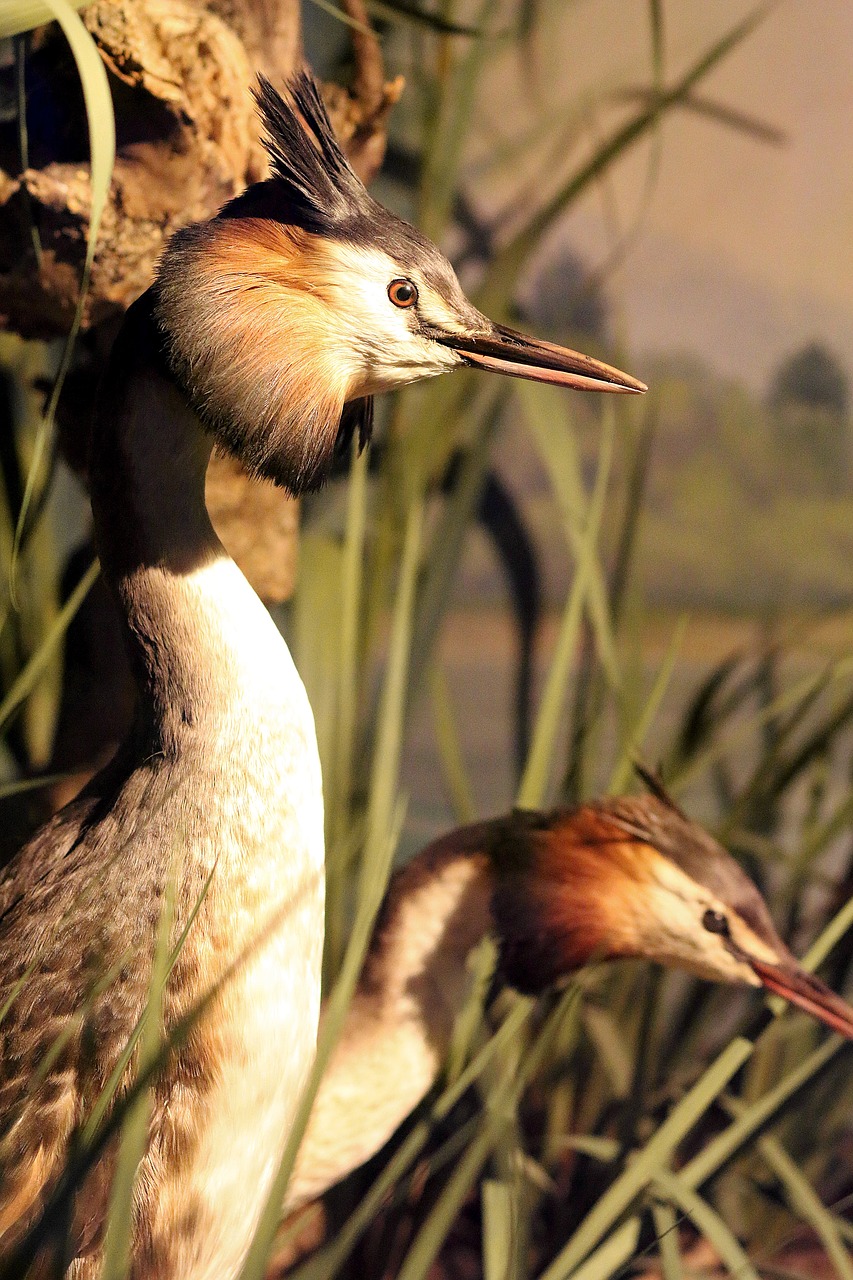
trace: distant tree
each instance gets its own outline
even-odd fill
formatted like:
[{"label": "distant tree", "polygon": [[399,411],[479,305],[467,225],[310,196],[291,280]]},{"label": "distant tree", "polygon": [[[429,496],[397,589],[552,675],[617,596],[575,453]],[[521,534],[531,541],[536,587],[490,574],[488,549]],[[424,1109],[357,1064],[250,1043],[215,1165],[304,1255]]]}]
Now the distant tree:
[{"label": "distant tree", "polygon": [[819,342],[812,342],[785,359],[776,371],[771,383],[769,402],[773,409],[788,404],[798,404],[825,410],[845,420],[849,413],[849,382],[844,370],[836,356]]},{"label": "distant tree", "polygon": [[838,494],[847,490],[851,463],[850,398],[848,378],[837,357],[819,342],[812,342],[787,358],[780,365],[771,380],[768,396],[768,405],[776,439],[783,449],[790,464],[789,478],[794,487],[819,490],[828,494]]}]

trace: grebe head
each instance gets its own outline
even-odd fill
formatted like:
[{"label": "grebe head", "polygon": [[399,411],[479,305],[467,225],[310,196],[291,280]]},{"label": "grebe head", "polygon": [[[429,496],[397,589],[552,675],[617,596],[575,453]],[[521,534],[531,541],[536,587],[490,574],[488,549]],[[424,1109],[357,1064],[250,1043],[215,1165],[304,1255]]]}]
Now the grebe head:
[{"label": "grebe head", "polygon": [[496,871],[494,906],[504,971],[511,984],[533,994],[592,960],[639,956],[713,980],[764,987],[802,1008],[841,1034],[853,1039],[853,1009],[815,977],[803,970],[777,934],[763,897],[733,858],[703,829],[689,820],[656,783],[656,795],[607,800],[545,815],[516,813],[500,827],[491,854]]},{"label": "grebe head", "polygon": [[357,433],[362,446],[371,435],[373,394],[471,364],[504,374],[588,390],[641,392],[644,384],[587,356],[518,333],[488,320],[466,299],[452,266],[432,242],[370,197],[339,148],[314,80],[302,72],[290,80],[282,96],[262,77],[256,92],[273,174],[229,203],[214,220],[181,230],[168,245],[158,273],[156,317],[164,335],[168,363],[206,427],[251,470],[299,493],[321,485],[334,456]]}]

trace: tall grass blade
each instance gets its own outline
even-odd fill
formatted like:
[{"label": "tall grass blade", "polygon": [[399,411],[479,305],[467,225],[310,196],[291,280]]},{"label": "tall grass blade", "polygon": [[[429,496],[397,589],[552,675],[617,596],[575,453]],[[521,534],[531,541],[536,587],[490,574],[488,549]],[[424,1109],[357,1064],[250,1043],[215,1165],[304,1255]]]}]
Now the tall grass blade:
[{"label": "tall grass blade", "polygon": [[[440,242],[448,221],[457,184],[459,167],[475,103],[479,74],[490,47],[484,39],[474,41],[455,61],[445,63],[445,70],[440,82],[440,96],[427,139],[423,159],[423,173],[420,187],[419,226],[428,236]],[[490,0],[481,0],[476,12],[475,27],[482,27],[493,10]]]},{"label": "tall grass blade", "polygon": [[801,960],[802,967],[811,972],[819,967],[837,944],[853,926],[853,898],[851,898],[829,922],[824,928],[816,940],[809,948]]},{"label": "tall grass blade", "polygon": [[[89,1115],[80,1126],[60,1177],[37,1219],[24,1238],[0,1264],[0,1280],[18,1280],[36,1256],[42,1241],[58,1222],[65,1222],[69,1205],[84,1179],[122,1127],[130,1112],[168,1064],[174,1050],[184,1043],[198,1022],[257,945],[262,945],[268,934],[263,930],[248,949],[235,959],[203,995],[170,1030],[168,1040],[158,1039],[156,1047],[151,1040],[151,1053],[144,1062],[141,1056],[133,1082],[116,1101],[115,1094],[147,1025],[147,1008],[143,1010],[117,1064],[101,1090]],[[168,961],[167,977],[173,968],[194,919],[206,896],[215,870],[215,865],[200,892]],[[126,957],[121,956],[97,984],[91,998],[95,997],[115,979]]]},{"label": "tall grass blade", "polygon": [[10,574],[10,594],[15,603],[16,567],[47,440],[51,430],[62,386],[70,364],[81,320],[101,219],[107,198],[115,159],[115,119],[105,68],[93,39],[69,0],[43,0],[43,8],[61,27],[71,49],[81,81],[88,124],[90,150],[91,201],[87,249],[77,304],[43,420],[36,438],[15,533]]},{"label": "tall grass blade", "polygon": [[[18,128],[20,169],[24,173],[29,167],[29,145],[26,112],[26,78],[25,63],[27,48],[27,38],[24,34],[14,37],[17,124]],[[42,246],[38,228],[34,220],[32,206],[28,193],[26,203],[30,235],[37,267],[41,271],[42,263]]]},{"label": "tall grass blade", "polygon": [[[83,1147],[94,1143],[127,1068],[147,1028],[147,1010],[142,1014],[93,1106],[82,1132]],[[191,928],[209,892],[218,865],[214,863],[196,899],[169,958],[167,978],[176,964]],[[153,1077],[154,1063],[150,1052],[148,1058],[142,1061],[138,1073],[137,1088],[142,1087],[140,1081],[147,1075]],[[198,1015],[228,978],[224,978],[207,995],[199,1008]],[[188,1019],[192,1019],[193,1011],[189,1012]],[[187,1025],[191,1026],[193,1021],[188,1021]]]},{"label": "tall grass blade", "polygon": [[344,552],[341,570],[341,611],[337,682],[338,694],[336,738],[327,785],[332,807],[329,830],[332,840],[342,835],[342,827],[346,823],[352,787],[352,772],[358,705],[359,631],[365,535],[367,519],[367,478],[368,454],[364,451],[353,458],[349,481]]},{"label": "tall grass blade", "polygon": [[[500,1134],[509,1121],[503,1109],[490,1110],[476,1137],[469,1143],[412,1244],[398,1273],[397,1280],[424,1280],[430,1270],[467,1194],[492,1151]],[[495,1103],[502,1102],[508,1091],[508,1085],[506,1091],[495,1098]]]},{"label": "tall grass blade", "polygon": [[684,1274],[679,1243],[678,1220],[669,1202],[655,1200],[652,1204],[651,1209],[661,1265],[662,1280],[683,1280]]},{"label": "tall grass blade", "polygon": [[[324,951],[324,983],[332,981],[340,967],[349,920],[349,894],[351,862],[364,837],[352,809],[362,650],[361,622],[365,535],[367,522],[367,453],[357,454],[355,441],[347,495],[347,511],[343,550],[339,558],[339,576],[330,593],[339,605],[338,622],[330,636],[330,665],[323,678],[329,701],[331,739],[322,755],[326,837],[326,933]],[[296,604],[304,616],[301,655],[307,655],[317,646],[317,602],[311,607],[312,584],[303,577]],[[320,602],[319,607],[327,611],[326,602]],[[309,702],[315,704],[309,687]]]},{"label": "tall grass blade", "polygon": [[451,20],[439,12],[428,10],[406,0],[365,0],[368,8],[379,16],[392,21],[411,23],[441,35],[464,36],[482,38],[489,34],[483,26],[473,26]]},{"label": "tall grass blade", "polygon": [[505,1182],[494,1179],[485,1179],[481,1189],[482,1210],[482,1234],[483,1280],[508,1280],[510,1264],[514,1251],[513,1238],[513,1210],[511,1189]]},{"label": "tall grass blade", "polygon": [[[602,1196],[551,1265],[541,1276],[541,1280],[560,1280],[571,1273],[610,1228],[652,1177],[657,1168],[663,1168],[680,1141],[753,1053],[753,1041],[738,1037],[728,1044],[673,1110],[636,1158]],[[690,1187],[697,1187],[720,1168],[764,1122],[848,1042],[831,1037],[773,1091],[751,1107],[749,1111],[709,1144],[680,1174]],[[824,930],[801,963],[808,970],[814,970],[853,922],[853,903],[851,899]],[[607,1259],[618,1256],[617,1267],[627,1261],[631,1253],[617,1251],[610,1238]],[[623,1245],[630,1241],[630,1232],[624,1231]]]},{"label": "tall grass blade", "polygon": [[803,698],[807,698],[819,687],[830,687],[849,678],[853,669],[853,658],[844,658],[829,664],[824,672],[807,674],[782,691],[769,703],[745,722],[737,722],[703,751],[697,753],[688,761],[683,762],[668,778],[668,785],[672,788],[681,788],[715,764],[753,734],[755,730],[781,713],[799,705]]},{"label": "tall grass blade", "polygon": [[[575,432],[570,428],[570,412],[564,391],[546,385],[519,381],[516,394],[537,450],[547,469],[550,481],[559,505],[568,542],[577,562],[582,557],[584,549],[584,519],[588,505],[583,483],[581,463]],[[588,609],[600,659],[612,688],[619,688],[620,680],[604,576],[597,553],[590,570]],[[610,431],[614,409],[613,405],[604,407],[604,431]]]},{"label": "tall grass blade", "polygon": [[433,714],[433,721],[441,766],[457,820],[461,823],[470,823],[476,818],[476,803],[472,787],[465,764],[454,716],[450,692],[443,668],[437,659],[432,663],[429,673],[429,685]]},{"label": "tall grass blade", "polygon": [[608,794],[618,794],[624,790],[631,778],[633,767],[669,686],[682,645],[687,627],[687,617],[681,617],[678,622],[649,696],[636,724],[626,735],[627,740],[609,781],[607,789]]},{"label": "tall grass blade", "polygon": [[744,1145],[749,1138],[828,1063],[848,1042],[832,1036],[804,1059],[773,1088],[757,1101],[746,1107],[736,1120],[703,1148],[701,1152],[684,1166],[680,1176],[689,1187],[698,1187],[709,1178]]},{"label": "tall grass blade", "polygon": [[291,638],[293,656],[306,690],[313,715],[323,773],[324,792],[333,788],[333,761],[339,748],[338,731],[340,635],[343,621],[341,584],[344,572],[344,551],[338,539],[324,532],[305,530],[300,537],[300,583],[293,600]]},{"label": "tall grass blade", "polygon": [[[596,1252],[582,1265],[571,1272],[571,1280],[612,1280],[620,1275],[626,1261],[635,1254],[640,1236],[641,1222],[639,1218],[631,1218],[614,1231]],[[563,1270],[553,1271],[554,1276],[569,1277],[569,1273]],[[551,1275],[551,1267],[542,1276]]]},{"label": "tall grass blade", "polygon": [[[125,1280],[129,1270],[133,1223],[133,1193],[140,1163],[144,1155],[147,1142],[151,1105],[148,1091],[143,1089],[129,1108],[122,1127],[119,1152],[111,1191],[105,1238],[102,1280]],[[148,998],[140,1041],[139,1066],[144,1071],[156,1060],[162,1041],[162,1019],[163,999],[170,969],[170,938],[174,916],[175,878],[172,874],[167,882],[157,937]]]},{"label": "tall grass blade", "polygon": [[773,0],[755,7],[697,60],[671,88],[662,92],[652,105],[644,107],[599,146],[593,155],[502,250],[492,266],[488,283],[478,297],[487,312],[500,312],[506,305],[511,284],[522,264],[547,230],[574,200],[614,162],[655,126],[664,114],[692,92],[697,85],[753,32],[775,5]]},{"label": "tall grass blade", "polygon": [[612,1227],[636,1197],[666,1165],[677,1146],[749,1057],[753,1047],[750,1041],[739,1037],[725,1049],[670,1114],[643,1148],[598,1201],[554,1261],[542,1274],[541,1280],[559,1280],[570,1275]]},{"label": "tall grass blade", "polygon": [[492,936],[485,936],[466,960],[466,967],[470,975],[469,992],[464,1004],[454,1018],[450,1039],[443,1070],[447,1087],[452,1086],[463,1072],[467,1063],[471,1060],[478,1042],[477,1036],[484,1028],[484,1012],[497,961],[497,946]]},{"label": "tall grass blade", "polygon": [[[758,1138],[756,1146],[761,1157],[779,1180],[794,1212],[809,1224],[821,1242],[840,1280],[853,1280],[853,1262],[841,1238],[834,1215],[824,1204],[799,1167],[775,1137],[766,1134]],[[744,1111],[743,1104],[732,1098],[726,1098],[723,1103],[731,1113],[739,1117]]]},{"label": "tall grass blade", "polygon": [[[184,1044],[198,1023],[245,963],[269,938],[271,931],[287,923],[278,913],[255,936],[225,969],[186,1013],[170,1029],[168,1038],[160,1042],[159,1049],[148,1062],[140,1064],[132,1084],[113,1104],[106,1114],[127,1065],[146,1025],[144,1010],[124,1050],[121,1062],[105,1084],[91,1114],[81,1128],[80,1140],[64,1168],[60,1179],[38,1219],[23,1241],[0,1265],[1,1280],[18,1280],[34,1257],[45,1229],[49,1229],[64,1214],[68,1204],[88,1172],[102,1155],[113,1137],[121,1128],[131,1108],[167,1066],[174,1052]],[[192,923],[209,889],[215,869],[214,865],[193,906],[190,916],[169,957],[169,973],[183,946]]]},{"label": "tall grass blade", "polygon": [[60,784],[68,780],[71,774],[45,774],[37,777],[20,779],[0,785],[0,802],[20,794],[24,794]]},{"label": "tall grass blade", "polygon": [[357,18],[343,10],[332,0],[310,0],[316,7],[351,29],[365,35],[371,36],[375,34],[369,24],[361,22]]},{"label": "tall grass blade", "polygon": [[595,488],[591,499],[583,546],[561,622],[557,643],[534,727],[531,748],[518,791],[516,804],[523,808],[536,808],[543,803],[553,765],[554,747],[562,718],[566,691],[573,656],[576,650],[584,606],[597,554],[597,540],[604,509],[604,502],[612,458],[614,429],[613,415],[605,416]]},{"label": "tall grass blade", "polygon": [[[7,38],[26,32],[55,20],[56,12],[54,5],[48,0],[4,0],[0,13],[0,38]],[[67,7],[77,11],[87,7],[93,0],[68,0]]]},{"label": "tall grass blade", "polygon": [[588,1002],[583,1010],[582,1017],[584,1027],[595,1048],[597,1056],[605,1071],[614,1097],[622,1100],[629,1096],[633,1074],[631,1048],[627,1042],[624,1028],[607,1009]]},{"label": "tall grass blade", "polygon": [[298,1150],[308,1123],[313,1101],[343,1024],[358,978],[387,881],[403,818],[403,806],[396,800],[416,583],[423,527],[423,502],[415,499],[409,510],[385,679],[383,687],[366,822],[365,852],[361,869],[355,921],[339,977],[328,999],[314,1062],[240,1276],[240,1280],[263,1280],[268,1257],[281,1216],[281,1209]]},{"label": "tall grass blade", "polygon": [[521,1033],[530,1015],[532,1001],[517,1001],[497,1031],[485,1044],[461,1075],[443,1091],[431,1109],[428,1117],[418,1122],[368,1191],[363,1200],[332,1241],[296,1270],[290,1280],[329,1280],[336,1275],[359,1237],[368,1226],[391,1189],[413,1163],[427,1142],[434,1122],[446,1117],[469,1087],[477,1081],[492,1061],[502,1053]]},{"label": "tall grass blade", "polygon": [[101,568],[96,560],[87,570],[60,611],[48,633],[44,637],[39,648],[20,672],[0,704],[0,726],[5,725],[31,692],[51,658],[53,653],[99,574]]},{"label": "tall grass blade", "polygon": [[424,675],[431,660],[442,618],[451,598],[452,588],[465,540],[481,493],[491,449],[508,393],[497,384],[478,405],[474,437],[465,454],[451,495],[446,499],[431,542],[428,560],[419,591],[415,621],[415,637],[411,663],[409,705],[416,701]]},{"label": "tall grass blade", "polygon": [[[704,117],[761,143],[776,146],[783,146],[789,142],[789,136],[783,129],[754,115],[732,107],[707,95],[690,92],[682,97],[677,105],[683,111]],[[629,88],[617,91],[613,96],[617,100],[652,104],[660,95],[645,87]]]},{"label": "tall grass blade", "polygon": [[684,1182],[682,1176],[662,1171],[655,1176],[655,1186],[690,1218],[696,1228],[711,1244],[732,1277],[742,1280],[759,1280],[758,1274],[734,1234],[712,1207]]},{"label": "tall grass blade", "polygon": [[[497,1082],[492,1084],[485,1098],[486,1108],[479,1132],[460,1159],[409,1250],[396,1280],[424,1280],[444,1241],[475,1178],[504,1133],[516,1124],[515,1108],[527,1081],[539,1070],[552,1044],[555,1031],[560,1025],[563,1009],[558,1006],[541,1030],[535,1043],[522,1058],[499,1064],[500,1073]],[[579,989],[574,987],[569,998],[574,1001],[579,995]],[[528,1006],[526,1001],[518,1001],[526,1015]]]},{"label": "tall grass blade", "polygon": [[411,663],[417,578],[424,519],[424,500],[418,497],[412,500],[408,514],[387,665],[378,718],[378,727],[367,809],[365,851],[360,886],[362,893],[373,883],[372,893],[383,894],[388,867],[382,866],[382,873],[372,880],[371,858],[380,860],[378,850],[386,848],[395,807],[407,701],[408,677]]}]

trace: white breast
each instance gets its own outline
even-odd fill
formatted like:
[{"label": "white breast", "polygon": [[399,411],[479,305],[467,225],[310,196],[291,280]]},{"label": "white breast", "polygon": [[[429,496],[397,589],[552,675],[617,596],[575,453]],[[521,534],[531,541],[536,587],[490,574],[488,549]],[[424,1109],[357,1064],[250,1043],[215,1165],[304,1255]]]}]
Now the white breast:
[{"label": "white breast", "polygon": [[[213,737],[205,737],[204,806],[185,796],[196,839],[209,840],[208,856],[216,868],[202,917],[201,968],[211,977],[236,962],[237,967],[205,1024],[218,1066],[216,1081],[200,1101],[197,1138],[189,1161],[170,1175],[159,1196],[152,1233],[173,1244],[170,1273],[188,1280],[226,1280],[238,1272],[279,1161],[315,1051],[323,941],[324,873],[323,807],[319,760],[311,708],[289,651],[269,615],[233,562],[221,558],[183,579],[204,652],[198,669],[228,666]],[[186,1214],[199,1215],[205,1227],[181,1233],[179,1223]]]}]

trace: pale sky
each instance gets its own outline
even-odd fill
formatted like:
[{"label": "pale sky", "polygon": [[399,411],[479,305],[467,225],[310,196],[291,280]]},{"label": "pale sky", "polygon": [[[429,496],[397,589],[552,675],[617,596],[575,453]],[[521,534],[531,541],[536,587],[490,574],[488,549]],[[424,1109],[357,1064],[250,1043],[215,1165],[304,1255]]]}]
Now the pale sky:
[{"label": "pale sky", "polygon": [[[706,351],[720,368],[759,384],[786,350],[814,337],[828,341],[853,373],[853,6],[846,0],[785,0],[703,83],[701,91],[780,128],[789,138],[783,147],[762,144],[694,115],[673,112],[664,125],[659,175],[638,236],[611,291],[624,308],[630,345],[638,351],[675,345]],[[507,58],[490,72],[481,112],[483,126],[494,136],[512,136],[543,109],[556,118],[561,106],[604,84],[616,87],[649,81],[647,6],[638,0],[564,0],[544,8],[548,27],[537,42],[538,74],[532,88]],[[699,54],[749,11],[738,0],[671,0],[667,5],[667,80],[675,79]],[[565,235],[594,262],[606,253],[608,236],[601,192],[588,196],[566,220]],[[624,224],[631,223],[648,163],[649,148],[643,143],[619,168],[609,188]],[[512,104],[512,110],[494,111],[495,102]]]}]

